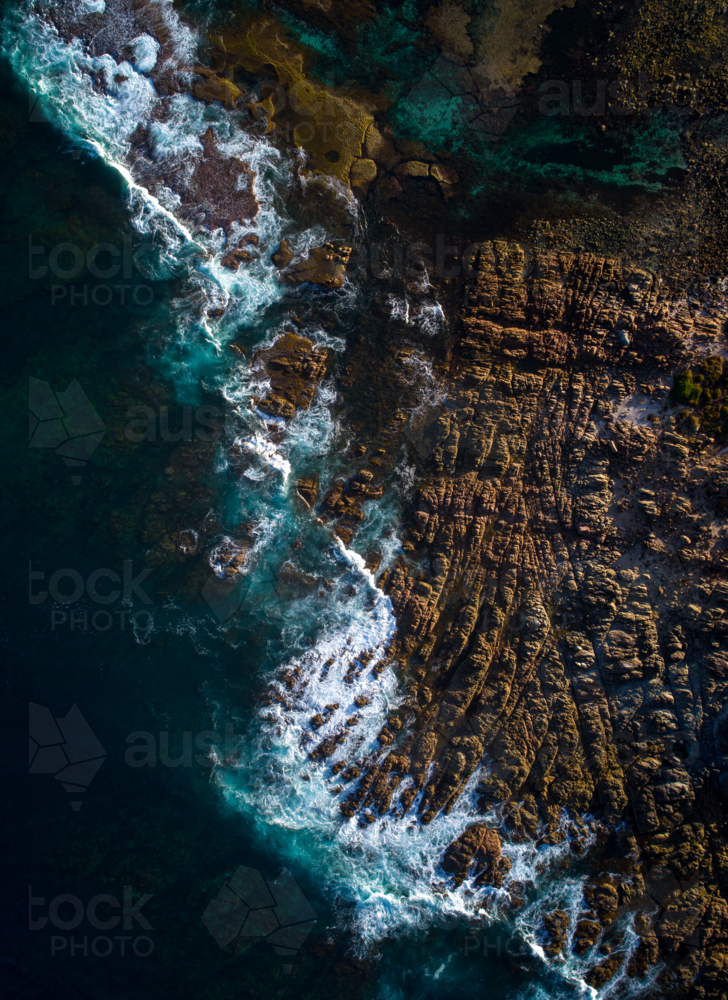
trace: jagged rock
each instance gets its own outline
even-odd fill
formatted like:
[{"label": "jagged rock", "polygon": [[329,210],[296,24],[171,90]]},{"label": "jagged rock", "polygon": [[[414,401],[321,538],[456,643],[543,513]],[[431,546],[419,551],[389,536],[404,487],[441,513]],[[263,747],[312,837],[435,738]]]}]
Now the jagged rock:
[{"label": "jagged rock", "polygon": [[296,487],[297,493],[310,510],[314,507],[318,495],[319,481],[319,474],[313,474],[298,480]]},{"label": "jagged rock", "polygon": [[211,127],[200,138],[201,149],[191,152],[185,170],[173,169],[167,159],[156,156],[153,135],[147,124],[139,124],[131,138],[136,154],[135,175],[149,190],[160,197],[165,189],[179,199],[178,217],[192,227],[214,232],[221,229],[228,239],[237,226],[250,223],[256,218],[259,208],[254,188],[254,173],[244,161],[235,156],[225,154],[218,147]]},{"label": "jagged rock", "polygon": [[599,922],[586,918],[580,918],[576,924],[573,949],[576,953],[581,955],[585,953],[596,944],[602,931],[602,927]]},{"label": "jagged rock", "polygon": [[469,828],[446,849],[442,862],[442,869],[452,876],[455,885],[460,885],[467,877],[471,866],[475,861],[475,868],[485,872],[492,871],[501,856],[501,842],[497,831],[482,824],[475,824]]},{"label": "jagged rock", "polygon": [[610,876],[605,874],[601,876],[594,882],[586,885],[584,892],[584,896],[589,906],[596,914],[602,926],[607,927],[613,922],[619,908],[619,893]]},{"label": "jagged rock", "polygon": [[364,151],[367,157],[388,170],[393,169],[401,158],[395,149],[391,136],[386,128],[381,132],[376,124],[372,123],[367,130],[364,140]]},{"label": "jagged rock", "polygon": [[681,891],[675,899],[671,899],[658,922],[655,929],[656,935],[661,946],[669,953],[675,952],[684,939],[690,938],[698,926],[710,902],[710,896],[704,886],[695,886]]},{"label": "jagged rock", "polygon": [[[219,74],[231,76],[241,72],[258,77],[262,81],[274,81],[280,91],[270,87],[263,87],[260,101],[251,103],[251,109],[267,122],[267,132],[275,131],[307,152],[307,168],[315,173],[327,174],[348,185],[352,163],[361,156],[364,137],[373,121],[373,116],[363,104],[320,84],[307,75],[307,49],[288,39],[274,22],[265,18],[259,18],[252,22],[245,21],[241,29],[210,35],[215,67]],[[285,100],[279,100],[279,91],[285,95]]]},{"label": "jagged rock", "polygon": [[288,241],[284,239],[279,246],[277,250],[273,253],[271,258],[276,267],[280,269],[286,268],[294,258],[294,254]]},{"label": "jagged rock", "polygon": [[363,193],[367,192],[372,182],[376,179],[377,173],[377,165],[373,159],[363,158],[359,158],[354,161],[351,168],[350,177],[350,183],[352,187],[359,190]]},{"label": "jagged rock", "polygon": [[555,910],[550,913],[544,915],[541,921],[542,934],[544,941],[544,950],[547,955],[552,958],[562,954],[566,943],[569,927],[569,916],[564,910]]},{"label": "jagged rock", "polygon": [[595,989],[599,990],[611,980],[620,968],[626,957],[625,952],[613,952],[607,959],[590,969],[585,976],[585,980],[587,984]]},{"label": "jagged rock", "polygon": [[202,66],[197,66],[195,72],[201,79],[194,82],[193,89],[194,96],[209,103],[218,101],[230,108],[235,108],[242,95],[242,91],[231,81],[217,75],[214,71]]},{"label": "jagged rock", "polygon": [[395,173],[401,176],[412,177],[425,177],[429,176],[430,168],[428,163],[414,160],[410,160],[399,164],[395,169]]},{"label": "jagged rock", "polygon": [[263,368],[271,383],[271,391],[258,402],[258,408],[269,416],[291,418],[298,408],[307,409],[313,399],[316,387],[324,376],[330,363],[331,352],[327,349],[315,348],[311,341],[294,333],[290,332],[285,334],[270,348],[255,352],[254,362]]},{"label": "jagged rock", "polygon": [[[246,263],[256,259],[257,255],[245,247],[233,247],[221,257],[220,261],[221,265],[227,267],[232,270],[237,270],[241,262]],[[257,246],[258,242],[258,237],[254,234],[250,234],[243,242]]]},{"label": "jagged rock", "polygon": [[[472,285],[457,328],[446,378],[446,403],[430,407],[408,426],[408,441],[423,476],[409,516],[403,553],[385,578],[398,626],[390,654],[406,670],[408,712],[392,716],[380,732],[378,752],[342,773],[352,783],[341,813],[372,818],[417,809],[424,824],[452,808],[472,778],[483,812],[497,806],[512,840],[554,844],[568,835],[573,851],[584,850],[587,816],[598,816],[584,907],[574,927],[574,951],[581,956],[600,945],[602,953],[587,975],[596,989],[613,980],[627,961],[617,930],[630,912],[640,940],[624,971],[637,976],[666,956],[688,986],[701,969],[717,978],[723,966],[728,858],[722,832],[707,833],[702,818],[728,790],[728,714],[728,586],[718,505],[723,502],[722,443],[696,442],[667,399],[670,369],[700,342],[702,350],[718,350],[721,324],[709,326],[704,305],[685,305],[676,292],[649,274],[633,279],[618,262],[588,254],[532,253],[519,246],[491,241],[474,250]],[[476,822],[444,852],[442,869],[456,884],[512,888],[498,832]],[[361,504],[381,491],[382,472],[369,443],[324,494],[321,509],[349,539],[362,518]],[[563,911],[554,911],[542,928],[554,958],[568,940]],[[405,162],[425,163],[433,180],[436,166],[412,149],[398,149]],[[623,327],[631,333],[628,351],[616,335]],[[344,680],[352,683],[361,668],[352,664]]]},{"label": "jagged rock", "polygon": [[451,186],[459,183],[459,177],[455,170],[442,164],[431,164],[430,171],[431,176],[443,185]]},{"label": "jagged rock", "polygon": [[[293,261],[283,268],[281,275],[282,280],[295,285],[306,283],[318,284],[330,289],[334,289],[342,287],[351,250],[349,246],[327,242],[319,247],[313,247],[305,257]],[[282,243],[277,255],[279,261],[285,261],[285,254]]]}]

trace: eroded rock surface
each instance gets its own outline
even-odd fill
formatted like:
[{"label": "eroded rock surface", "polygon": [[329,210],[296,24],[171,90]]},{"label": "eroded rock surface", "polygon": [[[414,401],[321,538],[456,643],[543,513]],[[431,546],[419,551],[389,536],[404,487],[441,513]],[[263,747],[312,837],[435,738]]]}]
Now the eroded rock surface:
[{"label": "eroded rock surface", "polygon": [[327,349],[314,347],[312,341],[293,332],[288,332],[278,339],[272,347],[256,352],[254,360],[266,373],[271,387],[264,397],[258,401],[258,408],[266,414],[273,417],[291,418],[298,409],[307,409],[313,399],[316,389],[330,364],[331,352]]},{"label": "eroded rock surface", "polygon": [[[619,262],[584,254],[527,255],[518,245],[482,244],[473,261],[475,272],[451,358],[446,400],[410,430],[427,474],[413,507],[404,557],[386,582],[399,622],[392,656],[408,669],[410,721],[395,732],[388,723],[379,738],[384,752],[374,760],[354,762],[359,776],[342,803],[343,813],[407,811],[417,798],[422,823],[450,810],[471,778],[475,778],[483,812],[499,806],[510,837],[556,843],[568,836],[580,844],[586,815],[601,817],[572,945],[578,953],[594,953],[587,982],[600,989],[629,961],[631,975],[665,958],[665,980],[688,986],[701,970],[701,996],[720,997],[723,963],[728,957],[726,842],[722,826],[728,758],[728,597],[722,416],[699,434],[701,413],[669,396],[677,373],[692,367],[705,387],[722,385],[725,308],[719,285],[707,285],[684,297],[647,272],[624,272]],[[468,876],[475,827],[448,848],[442,868],[457,882]],[[544,939],[555,956],[565,947],[572,923],[567,913],[544,923]],[[630,958],[617,931],[624,913],[639,914],[640,945]]]},{"label": "eroded rock surface", "polygon": [[352,249],[344,244],[326,243],[318,247],[314,247],[303,257],[295,258],[287,242],[284,241],[273,256],[273,262],[281,269],[281,279],[289,284],[296,285],[307,283],[319,285],[327,289],[342,288],[346,274],[346,269]]}]

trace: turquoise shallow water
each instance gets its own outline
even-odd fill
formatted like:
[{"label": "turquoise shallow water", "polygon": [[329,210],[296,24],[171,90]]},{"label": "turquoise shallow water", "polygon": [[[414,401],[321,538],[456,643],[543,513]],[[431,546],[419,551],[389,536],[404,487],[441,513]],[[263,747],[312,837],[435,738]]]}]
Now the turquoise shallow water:
[{"label": "turquoise shallow water", "polygon": [[[507,845],[518,878],[531,884],[526,907],[510,914],[503,899],[443,885],[437,868],[443,848],[473,820],[469,795],[448,815],[423,828],[414,817],[383,817],[365,828],[340,816],[335,776],[309,759],[311,715],[325,702],[338,704],[330,726],[353,711],[359,693],[371,699],[341,756],[376,752],[376,734],[401,695],[401,679],[390,666],[349,688],[342,679],[350,660],[374,647],[378,660],[395,627],[391,607],[364,560],[375,546],[386,569],[400,552],[398,526],[412,480],[405,452],[348,548],[294,498],[295,479],[317,472],[323,482],[352,470],[345,457],[352,418],[365,403],[327,377],[310,407],[284,427],[274,427],[254,407],[263,383],[251,360],[254,350],[274,342],[293,312],[304,335],[333,351],[339,367],[375,296],[366,282],[349,281],[340,292],[284,294],[267,255],[235,274],[220,266],[221,238],[195,233],[135,178],[129,136],[160,99],[148,75],[149,46],[139,44],[135,63],[85,54],[26,12],[5,21],[4,117],[6,362],[3,371],[10,429],[4,444],[8,478],[5,594],[9,675],[5,722],[9,746],[23,746],[28,701],[62,719],[75,703],[97,739],[101,764],[87,786],[56,781],[9,752],[13,821],[22,823],[22,841],[6,830],[6,983],[19,996],[117,996],[340,995],[344,990],[365,997],[465,996],[478,989],[503,998],[584,995],[583,964],[547,962],[533,935],[542,909],[577,904],[584,870],[565,849]],[[177,95],[159,139],[159,159],[185,159],[210,127],[220,148],[254,166],[261,210],[253,231],[269,250],[286,234],[302,249],[328,235],[325,227],[299,221],[284,199],[292,166],[263,139],[246,134],[233,114]],[[242,864],[271,881],[288,868],[317,916],[302,942],[280,953],[258,933],[221,945],[201,918]],[[68,465],[49,447],[28,447],[25,424],[30,378],[48,385],[52,404],[34,418],[52,421],[54,401],[76,380],[104,430],[83,464]],[[131,940],[150,939],[125,952],[114,937],[110,955],[88,901],[103,893],[110,908],[126,886],[144,903],[147,923],[129,917]],[[408,304],[394,293],[390,316],[366,328],[375,353],[389,342],[395,320],[419,308],[430,324],[413,325],[412,340],[440,337],[435,299]],[[89,248],[103,243],[118,249],[128,283],[126,296],[88,266]],[[242,537],[248,540],[243,570],[221,604],[219,582]],[[296,690],[281,703],[267,701],[286,665],[300,670]],[[437,389],[426,363],[412,373],[412,406]],[[84,266],[71,280],[73,249],[53,259],[53,246],[81,247]],[[125,76],[111,95],[93,84],[94,74]],[[63,895],[81,900],[84,914],[74,925],[74,900],[51,904]],[[28,927],[28,891],[36,913],[49,918]],[[363,240],[363,220],[352,213],[351,233]],[[210,412],[225,432],[206,434]],[[80,578],[83,593],[67,601]],[[176,44],[192,44],[181,29]]]}]

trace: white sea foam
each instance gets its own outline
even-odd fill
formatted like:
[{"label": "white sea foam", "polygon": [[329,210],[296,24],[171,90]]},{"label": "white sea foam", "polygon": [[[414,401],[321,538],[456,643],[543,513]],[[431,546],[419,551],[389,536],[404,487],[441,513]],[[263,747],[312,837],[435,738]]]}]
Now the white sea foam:
[{"label": "white sea foam", "polygon": [[436,301],[425,300],[412,304],[406,295],[389,294],[388,299],[390,310],[390,317],[394,320],[403,322],[409,326],[418,326],[421,332],[428,336],[435,336],[442,331],[445,320],[444,313],[440,304]]},{"label": "white sea foam", "polygon": [[144,33],[132,40],[129,45],[134,54],[133,63],[134,67],[141,73],[148,74],[153,70],[156,64],[160,47],[158,42],[148,34]]},{"label": "white sea foam", "polygon": [[336,392],[331,384],[321,384],[311,405],[307,410],[299,410],[289,423],[286,431],[285,450],[292,466],[301,467],[311,458],[326,455],[335,432],[335,423],[331,410],[336,398]]},{"label": "white sea foam", "polygon": [[[262,711],[257,733],[243,750],[237,769],[219,768],[217,778],[231,800],[250,815],[262,836],[318,877],[333,897],[355,903],[340,910],[364,952],[386,936],[425,929],[438,921],[457,919],[488,923],[497,918],[497,892],[474,892],[469,882],[456,889],[449,885],[438,867],[445,848],[477,818],[474,775],[450,814],[439,814],[427,827],[416,819],[416,804],[405,817],[371,815],[364,826],[358,818],[342,819],[339,807],[342,795],[328,764],[365,758],[372,763],[387,753],[376,740],[388,715],[401,704],[398,679],[390,664],[375,679],[371,668],[381,663],[395,626],[390,599],[381,592],[362,555],[335,538],[332,556],[349,569],[337,583],[339,592],[358,579],[357,596],[332,601],[328,617],[321,615],[323,629],[316,645],[288,664],[289,682],[278,685],[279,697]],[[520,849],[519,875],[532,880],[544,867],[544,855],[561,856],[562,846],[542,850],[529,866],[525,848]],[[335,735],[342,737],[331,759],[324,766],[308,757],[319,741]],[[326,705],[331,706],[328,718],[312,733],[310,719]],[[372,649],[376,656],[353,677],[350,667]],[[361,694],[370,701],[361,708],[354,702]],[[344,721],[355,715],[359,721],[349,728]],[[294,640],[295,627],[287,638]]]},{"label": "white sea foam", "polygon": [[434,336],[440,333],[443,327],[445,318],[442,308],[438,302],[432,303],[425,303],[420,306],[416,315],[416,320],[422,332],[429,336]]},{"label": "white sea foam", "polygon": [[161,120],[154,120],[149,123],[149,130],[153,155],[157,160],[183,159],[190,153],[201,153],[203,148],[200,138],[205,129],[205,107],[201,102],[193,100],[188,94],[173,94],[167,106],[167,116]]},{"label": "white sea foam", "polygon": [[284,485],[288,480],[291,470],[290,462],[282,455],[273,443],[265,438],[260,432],[256,432],[251,438],[243,439],[236,439],[235,446],[255,457],[257,464],[245,471],[244,475],[251,479],[260,479],[269,470],[273,470],[281,475]]},{"label": "white sea foam", "polygon": [[[227,310],[212,336],[207,321],[186,316],[177,328],[183,342],[202,334],[219,347],[242,325],[252,323],[262,310],[281,297],[276,272],[267,255],[236,272],[220,266],[219,258],[225,242],[216,234],[193,233],[189,225],[178,217],[179,198],[163,185],[155,195],[135,177],[130,137],[141,123],[149,126],[153,157],[190,166],[190,158],[202,153],[201,135],[211,127],[219,152],[245,161],[254,174],[253,188],[261,210],[245,232],[257,235],[262,244],[276,246],[286,222],[275,209],[275,183],[285,183],[291,171],[267,140],[247,134],[239,125],[235,114],[219,106],[207,106],[186,94],[176,94],[166,101],[162,116],[153,113],[162,100],[147,75],[159,58],[159,43],[144,33],[132,41],[132,60],[119,63],[109,54],[91,56],[79,39],[68,42],[29,5],[9,14],[3,25],[4,46],[18,76],[28,84],[45,116],[62,130],[72,143],[100,157],[119,172],[126,185],[133,221],[140,235],[154,237],[166,247],[167,268],[153,277],[165,277],[187,268],[195,288],[186,309],[203,317],[219,293],[211,291],[212,284],[221,290]],[[181,23],[170,1],[156,4],[173,44],[165,48],[166,61],[182,67],[192,64],[197,42],[196,32]],[[300,243],[316,242],[318,231],[299,235]],[[101,75],[106,84],[98,89],[93,80]],[[232,235],[242,235],[240,225]]]},{"label": "white sea foam", "polygon": [[[504,852],[513,864],[510,876],[525,884],[532,882],[531,901],[519,911],[515,921],[515,931],[529,950],[581,996],[602,999],[613,996],[639,996],[658,973],[657,969],[646,979],[631,979],[625,970],[639,941],[629,911],[619,915],[609,933],[619,941],[619,951],[624,953],[620,972],[599,991],[590,986],[585,978],[589,969],[602,958],[598,950],[604,935],[582,956],[573,952],[577,921],[588,907],[584,898],[587,876],[569,874],[570,839],[566,837],[561,843],[545,848],[536,848],[532,842],[521,844],[504,843]],[[548,958],[541,933],[543,917],[557,909],[565,912],[569,920],[569,927],[562,956]],[[587,817],[587,828],[581,849],[588,850],[596,840],[596,823]],[[546,997],[538,987],[529,997]]]},{"label": "white sea foam", "polygon": [[397,296],[392,294],[388,298],[388,302],[390,306],[390,315],[393,320],[402,320],[406,323],[409,323],[410,308],[407,298],[402,296]]}]

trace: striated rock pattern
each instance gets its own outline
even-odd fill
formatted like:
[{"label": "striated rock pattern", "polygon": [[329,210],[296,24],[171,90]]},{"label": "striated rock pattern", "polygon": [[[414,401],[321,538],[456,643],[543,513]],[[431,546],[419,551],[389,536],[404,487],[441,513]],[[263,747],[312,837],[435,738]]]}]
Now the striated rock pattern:
[{"label": "striated rock pattern", "polygon": [[443,871],[450,875],[455,885],[461,885],[469,875],[475,875],[475,885],[492,885],[500,888],[502,884],[502,877],[510,868],[510,863],[501,853],[501,840],[496,830],[483,824],[474,824],[450,845],[443,856],[442,865]]},{"label": "striated rock pattern", "polygon": [[[584,254],[527,255],[519,246],[490,242],[479,247],[450,363],[446,400],[411,426],[411,438],[427,472],[413,510],[403,557],[386,582],[399,622],[392,656],[408,667],[408,708],[382,730],[380,757],[354,763],[342,812],[402,813],[416,801],[422,823],[451,808],[468,783],[475,784],[483,813],[495,808],[509,837],[555,843],[568,836],[580,851],[588,815],[600,817],[580,914],[555,911],[541,928],[549,955],[569,945],[582,955],[596,947],[587,982],[599,989],[624,968],[633,976],[662,961],[661,979],[705,997],[724,997],[728,958],[728,852],[725,834],[725,797],[728,793],[728,581],[724,431],[701,432],[697,412],[669,395],[676,373],[705,370],[702,385],[718,385],[723,371],[725,306],[719,285],[706,285],[680,296],[647,271],[624,272],[619,262]],[[457,882],[475,874],[484,836],[499,835],[477,824],[446,851],[442,868]],[[620,939],[623,914],[632,914],[641,942],[632,953]],[[492,869],[498,853],[486,847]]]}]

